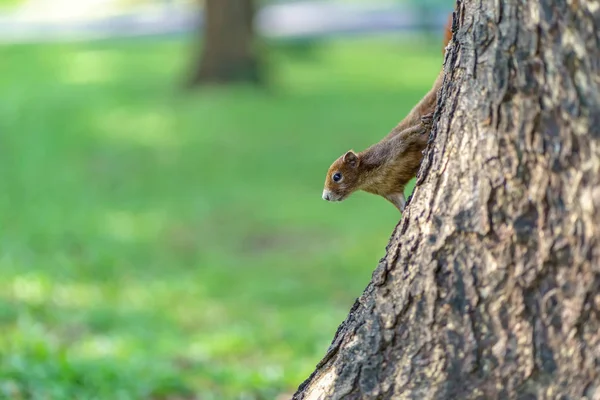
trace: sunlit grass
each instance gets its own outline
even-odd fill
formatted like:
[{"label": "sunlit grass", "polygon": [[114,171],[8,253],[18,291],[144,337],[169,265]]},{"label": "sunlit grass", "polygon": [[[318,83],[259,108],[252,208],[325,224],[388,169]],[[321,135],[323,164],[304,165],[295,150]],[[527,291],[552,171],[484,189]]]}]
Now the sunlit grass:
[{"label": "sunlit grass", "polygon": [[98,42],[94,44],[3,47],[0,51],[0,224],[0,398],[105,399],[189,398],[210,399],[274,399],[279,393],[293,391],[323,355],[337,327],[370,278],[399,216],[392,205],[377,197],[361,193],[340,204],[328,204],[320,198],[325,172],[332,160],[350,148],[361,150],[386,134],[430,86],[442,62],[439,46],[408,45],[393,39],[378,39],[322,43],[302,54],[282,46],[272,48],[269,57],[271,83],[267,91],[241,87],[225,89],[204,88],[190,95],[178,91],[190,57],[187,44],[177,41]]}]

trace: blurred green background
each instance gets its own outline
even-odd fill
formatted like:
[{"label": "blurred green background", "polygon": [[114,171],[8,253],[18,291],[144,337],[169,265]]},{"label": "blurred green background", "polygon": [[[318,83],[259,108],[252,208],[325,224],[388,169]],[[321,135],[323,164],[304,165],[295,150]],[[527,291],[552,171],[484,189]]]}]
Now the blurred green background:
[{"label": "blurred green background", "polygon": [[360,192],[339,205],[320,199],[328,165],[347,149],[361,150],[383,137],[429,89],[442,63],[440,36],[421,40],[395,34],[333,38],[313,42],[307,50],[286,42],[267,42],[265,58],[269,83],[266,88],[238,85],[180,90],[198,47],[194,36],[158,37],[51,43],[2,44],[0,56],[0,399],[288,399],[324,354],[338,326],[369,281],[400,214],[383,199]]}]

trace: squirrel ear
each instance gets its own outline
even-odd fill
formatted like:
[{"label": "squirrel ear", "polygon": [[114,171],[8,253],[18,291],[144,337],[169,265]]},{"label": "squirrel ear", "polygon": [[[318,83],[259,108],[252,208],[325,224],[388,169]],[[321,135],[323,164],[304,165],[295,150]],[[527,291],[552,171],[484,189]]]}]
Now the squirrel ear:
[{"label": "squirrel ear", "polygon": [[344,155],[343,160],[346,163],[353,167],[356,167],[358,164],[359,160],[357,155],[351,150]]}]

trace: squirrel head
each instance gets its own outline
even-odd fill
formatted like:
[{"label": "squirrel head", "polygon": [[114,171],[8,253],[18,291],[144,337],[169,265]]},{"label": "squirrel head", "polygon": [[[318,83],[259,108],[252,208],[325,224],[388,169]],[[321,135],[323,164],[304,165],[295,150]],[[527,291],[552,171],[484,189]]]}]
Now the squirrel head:
[{"label": "squirrel head", "polygon": [[360,157],[354,151],[350,150],[336,160],[330,167],[328,171],[322,196],[324,200],[331,201],[342,201],[358,188],[359,178],[359,173]]}]

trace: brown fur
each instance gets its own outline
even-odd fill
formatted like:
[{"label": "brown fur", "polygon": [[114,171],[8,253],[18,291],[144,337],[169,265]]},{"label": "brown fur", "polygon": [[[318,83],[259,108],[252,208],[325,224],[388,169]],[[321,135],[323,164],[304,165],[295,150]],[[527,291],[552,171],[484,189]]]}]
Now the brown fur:
[{"label": "brown fur", "polygon": [[453,33],[452,32],[453,18],[453,14],[450,14],[445,28],[444,45],[442,52],[445,53],[445,48],[452,38]]},{"label": "brown fur", "polygon": [[[431,89],[413,108],[408,114],[386,137],[390,137],[410,127],[418,125],[422,116],[426,115],[434,111],[437,100],[437,93],[443,82],[443,69],[438,75]],[[450,16],[444,31],[444,46],[441,51],[445,53],[445,49],[452,37],[452,13]]]},{"label": "brown fur", "polygon": [[[404,187],[417,172],[422,158],[422,152],[427,144],[431,120],[429,118],[415,126],[406,129],[395,136],[387,137],[378,143],[357,154],[351,151],[338,158],[331,166],[326,176],[325,189],[329,193],[331,201],[341,201],[357,190],[362,190],[374,194],[382,196],[401,209],[390,197],[395,195],[403,196]],[[342,173],[342,179],[339,183],[334,181],[332,176],[337,173]]]},{"label": "brown fur", "polygon": [[[422,152],[427,144],[432,117],[437,101],[437,94],[442,84],[444,75],[442,70],[437,77],[431,89],[396,127],[378,143],[357,154],[351,150],[340,157],[330,166],[326,178],[323,194],[323,198],[330,201],[342,201],[357,190],[361,190],[384,197],[402,211],[404,206],[404,187],[417,174],[422,158]],[[446,27],[444,41],[445,47],[452,36],[451,19]],[[343,176],[341,181],[335,182],[333,177],[337,172]]]},{"label": "brown fur", "polygon": [[387,138],[395,135],[410,127],[418,125],[422,116],[432,113],[434,111],[437,100],[437,93],[443,82],[443,69],[438,75],[431,89],[413,108],[409,113],[386,137]]}]

